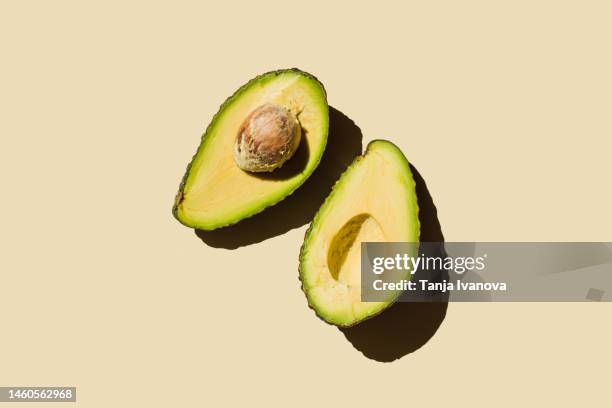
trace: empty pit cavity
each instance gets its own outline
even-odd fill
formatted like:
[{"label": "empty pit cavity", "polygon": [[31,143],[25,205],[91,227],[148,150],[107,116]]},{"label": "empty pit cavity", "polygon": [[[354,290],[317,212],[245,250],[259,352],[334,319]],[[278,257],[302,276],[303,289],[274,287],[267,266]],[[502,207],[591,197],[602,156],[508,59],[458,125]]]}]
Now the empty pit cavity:
[{"label": "empty pit cavity", "polygon": [[386,241],[381,227],[377,220],[369,214],[363,213],[353,217],[346,222],[335,235],[330,245],[327,255],[327,261],[329,270],[333,279],[339,282],[352,286],[360,285],[360,276],[361,262],[360,258],[361,246],[361,242],[377,242]]}]

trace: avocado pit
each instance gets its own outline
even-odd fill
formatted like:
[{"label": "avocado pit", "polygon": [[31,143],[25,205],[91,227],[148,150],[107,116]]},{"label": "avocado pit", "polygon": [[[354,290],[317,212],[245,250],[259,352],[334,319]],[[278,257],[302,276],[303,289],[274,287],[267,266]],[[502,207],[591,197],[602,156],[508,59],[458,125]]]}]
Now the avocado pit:
[{"label": "avocado pit", "polygon": [[238,167],[246,171],[255,172],[269,172],[280,167],[291,158],[298,148],[301,138],[301,127],[295,115],[284,107],[276,104],[266,103],[253,110],[245,119],[240,127],[234,143],[234,159]]}]

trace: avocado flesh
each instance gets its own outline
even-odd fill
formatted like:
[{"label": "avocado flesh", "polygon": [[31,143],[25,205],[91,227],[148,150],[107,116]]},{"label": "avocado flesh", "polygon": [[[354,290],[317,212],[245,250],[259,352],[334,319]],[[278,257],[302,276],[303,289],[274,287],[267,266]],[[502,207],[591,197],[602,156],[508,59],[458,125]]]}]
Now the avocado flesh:
[{"label": "avocado flesh", "polygon": [[[385,302],[361,302],[361,242],[419,242],[418,206],[414,180],[407,160],[401,151],[392,142],[377,139],[369,144],[365,154],[354,161],[341,177],[315,217],[306,235],[300,256],[300,279],[310,307],[326,322],[343,327],[352,326],[383,311],[395,301],[400,292],[394,292]],[[403,279],[410,279],[411,274],[407,271]]]},{"label": "avocado flesh", "polygon": [[[200,145],[184,177],[175,201],[173,213],[180,222],[187,226],[204,230],[211,230],[235,223],[253,215],[278,202],[296,190],[314,171],[320,160],[325,148],[329,123],[326,94],[322,85],[314,76],[295,69],[270,72],[255,78],[242,87],[223,104],[204,134]],[[290,174],[275,177],[280,168],[264,176],[253,174],[240,169],[234,161],[233,148],[240,126],[249,113],[265,103],[272,103],[285,107],[297,116],[302,130],[302,138],[298,150],[302,149],[302,158],[292,157],[283,166],[291,166],[292,160],[302,160]]]}]

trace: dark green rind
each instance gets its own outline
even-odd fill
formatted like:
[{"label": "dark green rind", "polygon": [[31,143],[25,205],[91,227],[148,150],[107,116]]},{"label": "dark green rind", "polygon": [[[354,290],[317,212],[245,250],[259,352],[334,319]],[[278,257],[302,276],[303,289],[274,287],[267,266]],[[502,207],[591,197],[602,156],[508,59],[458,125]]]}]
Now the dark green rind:
[{"label": "dark green rind", "polygon": [[[321,86],[325,99],[325,105],[327,108],[327,115],[329,119],[329,105],[327,102],[327,94],[324,85],[314,75],[296,68],[290,68],[266,72],[253,78],[243,85],[228,98],[223,102],[207,127],[201,138],[200,144],[187,167],[184,175],[179,185],[172,209],[172,213],[175,219],[189,228],[193,228],[193,226],[187,224],[182,221],[178,215],[178,207],[182,200],[184,188],[194,162],[204,145],[205,139],[209,131],[213,128],[220,116],[228,105],[241,95],[251,84],[267,76],[276,76],[290,72],[294,72],[311,79],[317,82]],[[327,136],[329,128],[329,120],[327,120],[325,131],[326,136],[321,147],[321,153],[317,159],[311,173],[308,177],[304,177],[296,186],[285,195],[279,199],[247,215],[232,222],[226,223],[210,230],[218,229],[235,224],[243,220],[259,214],[259,213],[285,199],[292,194],[305,182],[318,166],[325,150],[327,142]]]},{"label": "dark green rind", "polygon": [[[394,304],[397,298],[382,309],[366,317],[351,324],[344,325],[331,323],[324,318],[310,302],[309,298],[304,287],[304,282],[302,278],[302,266],[305,255],[305,250],[311,238],[313,226],[317,224],[320,218],[321,209],[326,207],[332,196],[335,189],[344,176],[349,173],[354,166],[363,159],[372,145],[377,142],[384,142],[392,145],[401,153],[401,149],[391,142],[383,139],[375,139],[369,143],[364,153],[356,158],[354,160],[341,175],[335,183],[331,191],[317,212],[309,226],[305,234],[303,243],[300,249],[298,272],[301,288],[306,297],[309,308],[314,311],[315,315],[321,320],[328,324],[343,328],[347,328],[355,326],[365,321],[381,314]],[[416,230],[417,239],[420,239],[420,222],[418,217],[419,213],[418,201],[417,200],[415,219],[416,217]],[[409,162],[403,154],[404,159],[407,172],[415,185],[414,177],[410,168]]]}]

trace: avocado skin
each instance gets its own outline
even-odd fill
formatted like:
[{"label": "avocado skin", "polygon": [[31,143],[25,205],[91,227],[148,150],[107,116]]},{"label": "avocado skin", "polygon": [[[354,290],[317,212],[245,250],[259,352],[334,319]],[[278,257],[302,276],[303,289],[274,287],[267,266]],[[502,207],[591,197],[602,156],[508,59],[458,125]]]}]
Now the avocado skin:
[{"label": "avocado skin", "polygon": [[[173,217],[182,224],[190,228],[194,228],[181,220],[178,214],[178,206],[182,201],[184,188],[194,161],[199,154],[201,149],[204,145],[204,141],[210,130],[213,129],[218,119],[225,109],[232,101],[236,99],[254,82],[268,76],[277,76],[286,73],[293,72],[309,78],[319,83],[323,91],[325,98],[325,103],[329,116],[329,107],[327,101],[327,93],[322,82],[317,79],[314,75],[296,68],[290,68],[271,71],[261,74],[248,81],[244,84],[222,103],[201,137],[199,146],[188,165],[179,185],[178,191],[175,197],[172,212]],[[280,199],[271,204],[248,216],[209,230],[221,228],[238,223],[244,219],[249,218],[258,214],[267,208],[281,201],[289,196],[303,184],[309,177],[305,177],[296,188]],[[314,168],[316,169],[323,155],[321,154],[316,163]],[[323,141],[322,151],[324,152],[327,139]],[[328,120],[326,132],[328,132],[329,124]]]},{"label": "avocado skin", "polygon": [[[305,233],[304,240],[300,250],[298,272],[298,278],[300,282],[300,286],[306,297],[308,306],[315,314],[319,319],[328,324],[341,328],[348,328],[353,327],[363,322],[379,315],[385,311],[394,304],[397,299],[391,302],[383,309],[351,324],[337,324],[331,323],[325,319],[311,303],[304,287],[302,266],[305,258],[305,251],[311,238],[313,227],[319,222],[321,211],[330,202],[333,197],[333,193],[342,179],[351,172],[352,168],[363,159],[369,150],[377,143],[383,143],[391,145],[400,152],[401,150],[396,144],[384,139],[376,139],[369,142],[365,152],[361,155],[355,158],[334,184],[330,193],[325,200],[316,214]],[[418,217],[419,213],[419,208],[417,203],[415,216],[416,222],[416,235],[420,240],[420,222]],[[416,184],[408,161],[402,153],[405,162],[406,170],[414,184]]]}]

